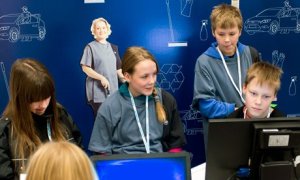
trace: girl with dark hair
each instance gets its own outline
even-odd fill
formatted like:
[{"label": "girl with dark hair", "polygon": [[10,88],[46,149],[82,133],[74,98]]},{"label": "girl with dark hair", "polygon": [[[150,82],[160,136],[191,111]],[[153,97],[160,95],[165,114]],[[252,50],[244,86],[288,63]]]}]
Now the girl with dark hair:
[{"label": "girl with dark hair", "polygon": [[82,139],[79,130],[73,122],[71,117],[63,107],[57,103],[55,96],[55,91],[54,82],[52,78],[44,65],[33,59],[20,59],[15,61],[12,67],[10,75],[10,97],[11,97],[0,121],[0,179],[18,179],[20,174],[25,171],[27,159],[37,148],[41,144],[48,141],[52,141],[64,140],[73,142],[78,145],[81,146]]}]

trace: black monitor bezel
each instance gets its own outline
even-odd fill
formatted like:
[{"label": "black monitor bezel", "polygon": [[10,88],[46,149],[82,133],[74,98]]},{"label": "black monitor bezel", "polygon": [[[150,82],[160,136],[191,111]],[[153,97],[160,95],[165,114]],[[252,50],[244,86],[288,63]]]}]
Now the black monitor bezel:
[{"label": "black monitor bezel", "polygon": [[[266,119],[267,118],[259,119],[247,119],[247,120],[239,118],[217,119],[213,119],[209,120],[208,131],[208,140],[206,156],[206,180],[217,179],[226,179],[234,175],[239,167],[247,167],[249,163],[249,158],[246,158],[251,156],[253,146],[254,124],[264,124],[264,123],[268,124],[272,123],[275,124],[280,124],[280,128],[295,128],[295,122],[299,122],[298,128],[300,128],[300,117],[273,117]],[[276,125],[272,126],[276,129]]]}]

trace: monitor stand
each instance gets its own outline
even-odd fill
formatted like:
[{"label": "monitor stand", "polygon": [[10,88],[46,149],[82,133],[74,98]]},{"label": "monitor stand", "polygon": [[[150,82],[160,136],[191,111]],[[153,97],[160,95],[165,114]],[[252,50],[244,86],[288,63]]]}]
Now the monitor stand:
[{"label": "monitor stand", "polygon": [[272,161],[270,162],[266,162],[261,164],[260,167],[260,180],[292,180],[294,176],[293,175],[295,171],[293,162],[289,161]]}]

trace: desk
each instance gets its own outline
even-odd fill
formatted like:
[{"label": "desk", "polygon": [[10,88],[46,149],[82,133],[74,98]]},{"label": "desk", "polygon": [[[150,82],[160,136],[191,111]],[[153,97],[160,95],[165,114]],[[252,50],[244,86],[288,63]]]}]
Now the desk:
[{"label": "desk", "polygon": [[204,164],[201,164],[192,168],[191,167],[191,172],[192,178],[190,179],[195,180],[205,180],[205,173],[206,163],[202,163]]}]

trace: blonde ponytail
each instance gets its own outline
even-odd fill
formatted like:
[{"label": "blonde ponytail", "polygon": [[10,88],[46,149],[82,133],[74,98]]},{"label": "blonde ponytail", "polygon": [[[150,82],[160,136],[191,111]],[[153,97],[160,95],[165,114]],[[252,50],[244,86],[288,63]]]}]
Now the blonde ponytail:
[{"label": "blonde ponytail", "polygon": [[155,88],[154,87],[153,93],[154,101],[155,99],[156,111],[157,117],[159,122],[166,125],[168,123],[166,115],[166,113],[161,102],[160,101],[159,97],[157,93],[157,89]]}]

